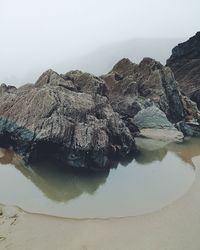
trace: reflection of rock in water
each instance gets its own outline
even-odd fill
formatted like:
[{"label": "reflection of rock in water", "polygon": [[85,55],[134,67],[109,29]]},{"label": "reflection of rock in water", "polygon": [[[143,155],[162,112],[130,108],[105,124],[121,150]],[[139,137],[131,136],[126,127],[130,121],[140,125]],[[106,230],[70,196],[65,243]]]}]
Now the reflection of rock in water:
[{"label": "reflection of rock in water", "polygon": [[[73,171],[65,168],[56,164],[47,162],[43,162],[26,167],[20,161],[17,155],[10,149],[7,150],[3,149],[0,152],[0,164],[12,164],[26,177],[31,180],[33,184],[39,188],[48,198],[58,202],[65,202],[74,199],[84,193],[93,194],[99,187],[99,186],[104,184],[109,174],[109,171],[104,172],[100,171],[96,172],[81,172],[75,169]],[[173,152],[186,162],[192,163],[192,158],[200,154],[199,144],[200,140],[195,138],[178,144],[175,143],[167,145],[161,142],[144,139],[140,143],[140,154],[136,155],[136,161],[144,165],[151,162],[156,161],[162,161],[166,155],[168,151]],[[112,163],[112,167],[117,167],[118,163],[117,161]],[[123,163],[125,166],[129,161]]]},{"label": "reflection of rock in water", "polygon": [[146,139],[136,139],[136,143],[140,150],[140,152],[136,157],[136,161],[142,164],[146,164],[155,161],[162,161],[167,153],[169,151],[174,153],[182,159],[183,161],[188,163],[192,165],[192,158],[199,155],[200,153],[200,139],[198,138],[191,138],[189,139],[185,139],[183,143],[171,143],[169,144],[165,142]]},{"label": "reflection of rock in water", "polygon": [[101,184],[104,184],[109,173],[109,171],[103,172],[90,172],[84,173],[79,170],[69,170],[55,164],[47,162],[43,162],[32,165],[26,170],[23,166],[20,170],[23,174],[27,176],[49,199],[55,200],[59,202],[66,201],[73,199],[79,196],[84,192],[92,194],[98,189]]},{"label": "reflection of rock in water", "polygon": [[168,152],[166,145],[169,143],[165,141],[160,141],[149,139],[136,138],[136,143],[138,147],[140,152],[135,158],[138,163],[143,164],[147,164],[154,161],[162,161],[167,153],[167,150]]},{"label": "reflection of rock in water", "polygon": [[137,155],[136,160],[138,163],[142,164],[146,164],[150,163],[154,161],[162,161],[166,155],[168,151],[166,148],[161,148],[161,149],[153,151],[149,151],[145,150],[141,151],[140,154]]},{"label": "reflection of rock in water", "polygon": [[0,163],[6,165],[4,164],[8,164],[11,163],[13,158],[14,152],[10,149],[8,149],[0,148]]},{"label": "reflection of rock in water", "polygon": [[56,201],[61,202],[67,201],[75,198],[79,196],[84,192],[92,194],[98,189],[100,185],[104,184],[109,173],[109,171],[88,172],[84,171],[76,170],[70,170],[56,164],[48,162],[41,162],[27,167],[20,163],[15,161],[14,155],[15,155],[13,151],[5,150],[4,157],[0,159],[0,163],[5,164],[11,163],[26,177],[34,183],[48,198]]}]

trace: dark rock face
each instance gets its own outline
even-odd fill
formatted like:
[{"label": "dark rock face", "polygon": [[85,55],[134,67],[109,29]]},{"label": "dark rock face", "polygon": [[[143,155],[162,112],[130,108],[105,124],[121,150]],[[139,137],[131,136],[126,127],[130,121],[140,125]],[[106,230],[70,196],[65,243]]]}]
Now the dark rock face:
[{"label": "dark rock face", "polygon": [[160,63],[150,58],[144,58],[139,65],[134,64],[127,59],[123,59],[115,65],[110,73],[102,76],[106,83],[108,90],[108,96],[111,104],[114,110],[119,113],[122,119],[126,120],[133,117],[142,109],[150,106],[154,104],[163,111],[171,122],[175,123],[185,119],[187,120],[191,117],[197,117],[198,110],[193,108],[193,104],[188,98],[187,102],[187,106],[185,105],[187,97],[184,97],[180,92],[177,83],[171,70],[167,67],[162,66]]},{"label": "dark rock face", "polygon": [[188,41],[178,44],[172,51],[172,55],[171,56],[167,61],[167,65],[171,68],[174,73],[176,80],[179,82],[180,88],[183,93],[189,97],[193,97],[192,98],[193,101],[197,102],[198,106],[200,106],[199,97],[197,97],[199,92],[200,86],[200,32],[197,32],[195,36],[191,37]]},{"label": "dark rock face", "polygon": [[200,137],[200,127],[199,123],[195,122],[188,122],[182,121],[178,123],[177,122],[176,126],[178,130],[183,131],[181,132],[185,135],[183,136],[189,136]]},{"label": "dark rock face", "polygon": [[36,82],[35,85],[35,87],[42,87],[47,84],[51,86],[59,86],[73,91],[77,91],[77,89],[76,87],[71,80],[67,80],[67,82],[64,78],[54,71],[50,69],[43,73]]},{"label": "dark rock face", "polygon": [[134,140],[129,130],[121,119],[117,113],[115,113],[109,103],[107,98],[96,93],[93,95],[83,92],[78,92],[77,87],[70,79],[66,80],[61,76],[51,70],[44,73],[38,80],[34,86],[30,86],[22,87],[12,93],[5,93],[0,99],[0,137],[1,141],[13,146],[16,151],[22,155],[25,160],[29,161],[38,159],[44,155],[50,156],[73,167],[81,167],[103,169],[111,167],[112,157],[118,158],[122,158],[136,151]]},{"label": "dark rock face", "polygon": [[197,102],[197,106],[200,111],[200,89],[197,89],[197,90],[193,92],[190,96],[191,100],[195,102],[196,104]]}]

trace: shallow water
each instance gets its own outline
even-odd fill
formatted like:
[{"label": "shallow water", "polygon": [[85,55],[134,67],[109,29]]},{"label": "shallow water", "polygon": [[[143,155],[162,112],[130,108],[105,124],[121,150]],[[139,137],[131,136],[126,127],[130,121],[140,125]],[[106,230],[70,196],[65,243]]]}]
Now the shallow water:
[{"label": "shallow water", "polygon": [[27,211],[67,217],[84,218],[97,218],[134,216],[149,213],[160,209],[170,204],[185,194],[189,189],[193,183],[195,178],[195,170],[192,164],[192,158],[200,154],[199,146],[200,144],[200,139],[192,139],[180,144],[174,144],[166,145],[159,142],[148,140],[138,140],[138,144],[141,149],[140,155],[125,167],[120,164],[116,169],[111,169],[110,172],[88,174],[67,171],[55,164],[45,162],[29,167],[25,167],[14,160],[12,151],[0,151],[0,164],[0,203],[19,206]]}]

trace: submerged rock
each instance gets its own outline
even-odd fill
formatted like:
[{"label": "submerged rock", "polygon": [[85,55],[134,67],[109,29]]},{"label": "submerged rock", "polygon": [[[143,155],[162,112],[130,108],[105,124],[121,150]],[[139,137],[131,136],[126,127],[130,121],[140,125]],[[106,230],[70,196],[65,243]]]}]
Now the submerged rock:
[{"label": "submerged rock", "polygon": [[111,163],[110,158],[114,157],[117,158],[124,157],[136,151],[134,140],[129,130],[121,119],[117,113],[115,113],[109,103],[107,98],[96,94],[95,96],[85,93],[78,92],[76,86],[72,83],[69,88],[68,81],[53,71],[46,71],[39,79],[34,86],[26,88],[20,88],[12,93],[4,95],[0,98],[0,138],[2,142],[13,146],[17,153],[23,156],[26,161],[36,160],[46,155],[65,163],[73,167],[100,168],[109,168]]}]

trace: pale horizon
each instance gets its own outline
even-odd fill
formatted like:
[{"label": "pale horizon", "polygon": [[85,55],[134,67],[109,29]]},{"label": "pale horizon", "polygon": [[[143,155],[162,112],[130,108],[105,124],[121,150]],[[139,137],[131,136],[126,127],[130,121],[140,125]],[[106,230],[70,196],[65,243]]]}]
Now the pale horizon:
[{"label": "pale horizon", "polygon": [[[42,72],[47,69],[59,64],[64,61],[75,61],[103,47],[126,41],[141,39],[174,39],[178,42],[182,42],[192,36],[198,31],[200,26],[199,11],[200,4],[198,0],[186,1],[182,1],[178,0],[161,2],[157,0],[130,1],[132,0],[117,1],[111,0],[107,1],[87,0],[83,1],[79,0],[72,1],[56,0],[31,1],[19,0],[17,1],[11,0],[0,1],[0,30],[1,34],[0,49],[1,60],[0,69],[0,82],[16,83],[18,85],[27,81],[33,81]],[[91,70],[78,62],[66,64],[66,70],[73,66],[79,66]],[[172,49],[176,44],[172,43],[172,47],[165,46],[159,50],[166,50],[165,54],[169,55],[169,49]],[[132,58],[135,52],[133,51],[129,57]],[[143,56],[142,51],[136,51]],[[162,60],[162,58],[154,58],[157,60]],[[121,52],[118,56],[124,55]]]}]

